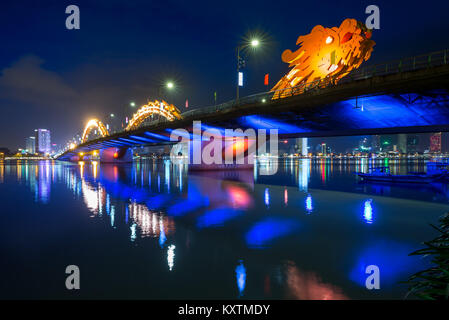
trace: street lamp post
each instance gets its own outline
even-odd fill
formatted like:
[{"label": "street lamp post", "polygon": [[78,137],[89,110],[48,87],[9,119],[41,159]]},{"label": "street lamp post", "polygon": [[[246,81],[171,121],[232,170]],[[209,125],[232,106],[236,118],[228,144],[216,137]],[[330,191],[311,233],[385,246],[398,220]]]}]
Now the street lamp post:
[{"label": "street lamp post", "polygon": [[253,39],[252,41],[243,45],[239,46],[236,48],[237,54],[237,77],[236,96],[236,100],[238,103],[239,97],[240,75],[240,70],[245,64],[244,60],[241,60],[240,53],[240,51],[244,49],[249,46],[255,48],[259,46],[259,40],[257,39]]},{"label": "street lamp post", "polygon": [[164,87],[170,91],[174,89],[175,88],[175,84],[171,81],[167,81],[164,85],[160,85],[158,89],[158,94],[161,100],[164,98],[164,93],[163,95],[162,90]]}]

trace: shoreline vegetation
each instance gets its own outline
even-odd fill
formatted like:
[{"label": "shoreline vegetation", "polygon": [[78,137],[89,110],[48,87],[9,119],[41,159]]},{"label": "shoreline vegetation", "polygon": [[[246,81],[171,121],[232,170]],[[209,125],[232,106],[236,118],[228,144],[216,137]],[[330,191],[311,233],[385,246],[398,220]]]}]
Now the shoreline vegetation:
[{"label": "shoreline vegetation", "polygon": [[406,295],[406,299],[410,294],[420,299],[431,300],[448,300],[449,294],[449,213],[447,213],[439,219],[439,226],[430,225],[439,232],[439,236],[432,240],[424,242],[425,247],[409,254],[410,256],[417,255],[424,257],[431,257],[431,267],[425,270],[416,273],[409,277],[408,281],[402,282],[409,285],[408,293]]}]

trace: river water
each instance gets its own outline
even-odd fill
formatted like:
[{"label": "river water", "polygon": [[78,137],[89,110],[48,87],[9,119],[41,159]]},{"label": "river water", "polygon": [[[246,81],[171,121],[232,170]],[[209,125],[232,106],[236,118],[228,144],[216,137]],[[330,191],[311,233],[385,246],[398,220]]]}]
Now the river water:
[{"label": "river water", "polygon": [[[373,164],[366,160],[354,162],[346,161],[287,159],[279,162],[260,163],[252,170],[189,172],[187,166],[159,160],[140,162],[127,165],[101,165],[89,162],[76,164],[49,161],[33,162],[0,162],[0,170],[1,298],[64,299],[120,298],[129,299],[403,299],[408,288],[399,282],[429,265],[430,261],[408,254],[422,247],[421,242],[435,238],[436,233],[429,224],[437,224],[439,216],[449,211],[449,192],[446,184],[418,185],[397,185],[362,183],[354,176],[353,171],[365,171]],[[383,160],[381,164],[389,166],[394,174],[425,170],[425,162]],[[66,290],[67,265],[76,265],[80,271],[80,290]],[[379,289],[367,289],[366,282],[370,274],[368,265],[378,268]],[[276,168],[274,175],[260,175],[262,167]]]}]

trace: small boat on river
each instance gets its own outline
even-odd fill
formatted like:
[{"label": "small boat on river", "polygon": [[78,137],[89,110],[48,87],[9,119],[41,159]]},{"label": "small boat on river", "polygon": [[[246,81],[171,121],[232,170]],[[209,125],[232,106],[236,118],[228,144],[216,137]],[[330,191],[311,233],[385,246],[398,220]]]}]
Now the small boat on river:
[{"label": "small boat on river", "polygon": [[430,162],[427,165],[427,172],[411,172],[407,174],[403,175],[397,175],[391,174],[389,167],[379,167],[371,168],[368,173],[359,172],[355,172],[356,175],[360,177],[365,181],[387,182],[394,183],[430,183],[449,179],[449,173],[448,168],[449,164],[446,163]]}]

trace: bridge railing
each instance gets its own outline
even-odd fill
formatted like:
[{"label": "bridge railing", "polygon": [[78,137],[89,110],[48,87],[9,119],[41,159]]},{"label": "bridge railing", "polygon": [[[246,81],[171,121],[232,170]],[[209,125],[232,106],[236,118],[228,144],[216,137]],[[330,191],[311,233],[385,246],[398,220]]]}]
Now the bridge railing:
[{"label": "bridge railing", "polygon": [[326,78],[304,83],[294,87],[279,90],[260,93],[240,98],[239,100],[233,100],[213,106],[197,109],[187,111],[182,114],[183,117],[189,117],[209,114],[254,103],[264,103],[274,98],[283,98],[321,89],[327,88],[354,81],[366,79],[376,76],[380,76],[422,69],[449,64],[449,49],[431,53],[388,62],[380,64],[364,67],[354,70],[336,83],[332,79]]},{"label": "bridge railing", "polygon": [[402,59],[380,64],[369,66],[354,70],[346,77],[342,79],[339,83],[345,83],[356,80],[364,79],[372,77],[417,70],[448,64],[449,62],[449,51],[448,49],[431,53]]}]

